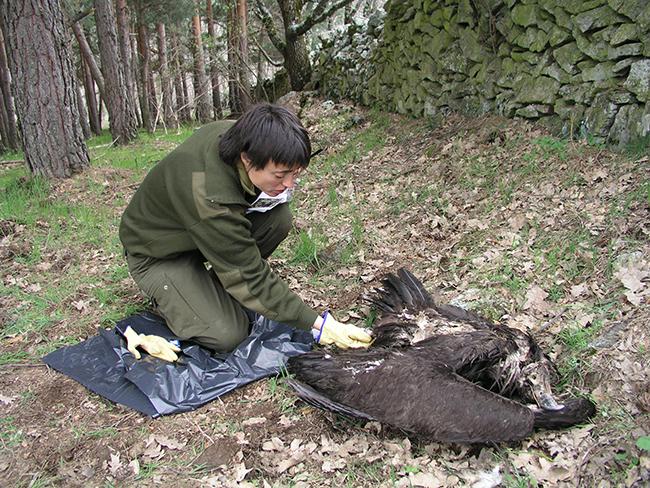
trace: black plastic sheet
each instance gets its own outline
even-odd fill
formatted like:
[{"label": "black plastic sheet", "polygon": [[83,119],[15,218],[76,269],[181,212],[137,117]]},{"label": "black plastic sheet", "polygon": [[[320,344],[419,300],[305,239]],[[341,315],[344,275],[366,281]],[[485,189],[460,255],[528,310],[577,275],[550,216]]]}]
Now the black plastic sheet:
[{"label": "black plastic sheet", "polygon": [[110,400],[127,406],[152,417],[194,410],[200,406],[236,388],[265,377],[277,374],[289,358],[309,351],[313,343],[311,332],[299,330],[259,316],[253,322],[251,334],[232,352],[226,355],[212,355],[210,351],[190,342],[181,342],[182,353],[176,363],[169,363],[145,354],[137,361],[126,348],[126,343],[117,332],[122,332],[129,326],[140,333],[159,335],[171,340],[177,339],[166,326],[163,319],[155,315],[146,312],[128,318],[118,323],[115,331],[101,330],[99,335],[77,344],[57,350],[44,357],[43,361],[51,367],[77,381],[92,391]]}]

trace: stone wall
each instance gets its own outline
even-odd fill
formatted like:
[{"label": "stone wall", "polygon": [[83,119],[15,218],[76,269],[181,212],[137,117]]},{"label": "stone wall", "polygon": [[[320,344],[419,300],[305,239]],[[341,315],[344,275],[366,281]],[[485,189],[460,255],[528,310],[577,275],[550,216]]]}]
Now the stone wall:
[{"label": "stone wall", "polygon": [[329,96],[350,98],[366,104],[378,104],[387,109],[418,116],[438,116],[451,110],[471,114],[495,113],[538,120],[563,135],[587,137],[596,142],[625,143],[650,135],[650,0],[388,0],[383,21],[371,19],[367,26],[352,26],[340,37],[326,42],[317,62],[316,78],[321,90]]}]

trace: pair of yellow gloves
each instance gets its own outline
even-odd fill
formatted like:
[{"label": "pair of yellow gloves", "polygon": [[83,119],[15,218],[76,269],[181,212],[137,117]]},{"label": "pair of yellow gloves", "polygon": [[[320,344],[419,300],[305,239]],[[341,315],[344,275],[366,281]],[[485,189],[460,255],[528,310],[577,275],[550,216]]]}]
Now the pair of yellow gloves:
[{"label": "pair of yellow gloves", "polygon": [[[314,328],[314,338],[318,344],[335,345],[343,349],[352,348],[366,348],[372,343],[372,337],[362,328],[349,324],[338,322],[326,311],[320,321],[320,329]],[[178,360],[178,354],[181,349],[160,336],[140,334],[128,326],[124,333],[127,343],[127,349],[139,360],[141,355],[137,348],[142,348],[150,355],[172,363]]]}]

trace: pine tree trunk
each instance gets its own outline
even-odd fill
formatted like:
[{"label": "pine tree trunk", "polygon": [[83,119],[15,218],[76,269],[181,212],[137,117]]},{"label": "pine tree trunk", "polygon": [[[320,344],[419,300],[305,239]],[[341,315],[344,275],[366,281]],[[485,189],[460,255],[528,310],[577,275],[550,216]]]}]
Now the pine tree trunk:
[{"label": "pine tree trunk", "polygon": [[137,104],[139,108],[134,111],[136,112],[137,126],[140,127],[144,127],[141,112],[140,103],[139,80],[139,65],[137,43],[137,31],[135,36],[130,36],[131,51],[133,55],[132,58],[132,66],[131,68],[133,80],[135,81],[135,98],[134,100]]},{"label": "pine tree trunk", "polygon": [[238,26],[237,30],[238,34],[239,82],[240,98],[243,111],[247,110],[252,103],[250,91],[249,72],[248,37],[248,33],[247,18],[248,20],[247,9],[247,0],[237,0],[237,20]]},{"label": "pine tree trunk", "polygon": [[176,95],[176,110],[179,116],[179,122],[184,123],[190,121],[190,116],[189,107],[187,101],[187,95],[183,80],[185,75],[181,64],[182,54],[178,38],[176,33],[172,31],[171,40],[172,48],[173,52],[172,55],[174,70],[174,76],[173,76]]},{"label": "pine tree trunk", "polygon": [[183,108],[184,113],[183,120],[189,122],[192,120],[191,113],[191,103],[190,99],[188,86],[186,73],[184,71],[181,75],[182,92],[185,101],[184,110]]},{"label": "pine tree trunk", "polygon": [[78,21],[71,26],[78,42],[84,61],[85,61],[98,88],[100,93],[102,93],[104,89],[104,83],[103,76],[93,54],[82,27]]},{"label": "pine tree trunk", "polygon": [[4,153],[8,149],[7,144],[8,137],[7,132],[7,117],[5,108],[4,104],[4,100],[2,96],[0,96],[0,154]]},{"label": "pine tree trunk", "polygon": [[86,103],[88,108],[90,128],[93,133],[100,136],[102,130],[101,125],[101,119],[98,107],[97,99],[97,95],[95,91],[95,86],[90,69],[85,61],[83,55],[81,58],[81,66]]},{"label": "pine tree trunk", "polygon": [[196,117],[199,122],[205,123],[211,120],[210,110],[210,101],[208,95],[208,82],[205,69],[204,55],[201,37],[201,23],[199,14],[195,14],[192,19],[193,35],[194,74],[195,84],[195,95]]},{"label": "pine tree trunk", "polygon": [[[151,58],[151,53],[149,56],[150,60],[147,79],[147,95],[149,102],[150,118],[151,118],[154,130],[155,130],[157,123],[159,119],[159,112],[158,101],[156,92],[156,88],[154,80]],[[150,38],[148,28],[147,31],[147,46],[150,47]]]},{"label": "pine tree trunk", "polygon": [[89,123],[88,112],[84,103],[81,84],[77,81],[75,89],[77,101],[77,105],[79,110],[79,119],[84,139],[85,141],[91,137],[91,132]]},{"label": "pine tree trunk", "polygon": [[133,102],[129,97],[128,87],[126,81],[124,66],[120,59],[115,21],[115,15],[112,0],[94,0],[96,26],[98,34],[100,55],[104,80],[104,90],[102,94],[109,114],[109,122],[111,134],[117,144],[127,144],[137,136],[136,119]]},{"label": "pine tree trunk", "polygon": [[16,115],[14,105],[14,101],[11,90],[11,83],[6,52],[6,47],[2,30],[0,28],[0,89],[3,100],[3,122],[4,128],[3,141],[5,146],[13,151],[17,151],[20,147],[20,142],[16,119]]},{"label": "pine tree trunk", "polygon": [[228,81],[229,95],[229,104],[231,117],[235,117],[242,113],[242,106],[240,97],[239,82],[238,58],[236,54],[238,50],[238,38],[237,29],[238,25],[234,0],[228,0],[227,5],[227,52],[229,77]]},{"label": "pine tree trunk", "polygon": [[[137,100],[136,88],[136,84],[133,67],[133,57],[130,40],[130,20],[126,0],[116,0],[116,13],[118,40],[121,58],[124,68],[125,78],[129,93],[129,99],[133,101]],[[133,110],[137,113],[137,108],[134,104]]]},{"label": "pine tree trunk", "polygon": [[143,126],[148,132],[153,132],[153,119],[149,96],[148,84],[150,68],[149,52],[148,39],[146,27],[141,19],[140,11],[138,17],[137,36],[137,40],[139,59],[139,90],[140,104]]},{"label": "pine tree trunk", "polygon": [[215,45],[216,41],[212,4],[212,0],[206,0],[206,12],[208,32],[211,42],[208,57],[210,69],[210,78],[212,90],[212,102],[215,118],[219,119],[223,119],[223,110],[221,100],[221,95],[218,64],[218,53]]},{"label": "pine tree trunk", "polygon": [[64,19],[58,0],[24,0],[2,4],[2,22],[7,38],[7,52],[11,52],[10,67],[16,98],[16,110],[21,123],[25,160],[32,173],[52,177],[68,177],[80,172],[89,165],[89,158],[79,121],[73,64],[69,53],[69,42],[65,35]]},{"label": "pine tree trunk", "polygon": [[178,121],[173,110],[173,97],[167,55],[167,48],[165,26],[162,22],[157,24],[158,44],[158,51],[160,70],[160,76],[163,98],[163,118],[166,126],[170,128],[178,128]]}]

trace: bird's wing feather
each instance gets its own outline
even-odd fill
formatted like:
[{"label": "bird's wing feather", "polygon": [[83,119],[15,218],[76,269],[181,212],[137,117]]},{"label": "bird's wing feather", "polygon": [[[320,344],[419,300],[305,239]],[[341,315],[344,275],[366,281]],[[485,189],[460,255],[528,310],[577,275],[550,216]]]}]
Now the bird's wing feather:
[{"label": "bird's wing feather", "polygon": [[344,416],[372,421],[374,418],[366,413],[354,408],[336,401],[320,393],[308,385],[294,379],[288,379],[286,382],[296,393],[300,399],[317,408],[331,411]]}]

